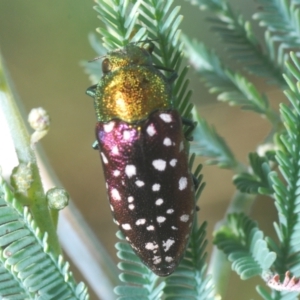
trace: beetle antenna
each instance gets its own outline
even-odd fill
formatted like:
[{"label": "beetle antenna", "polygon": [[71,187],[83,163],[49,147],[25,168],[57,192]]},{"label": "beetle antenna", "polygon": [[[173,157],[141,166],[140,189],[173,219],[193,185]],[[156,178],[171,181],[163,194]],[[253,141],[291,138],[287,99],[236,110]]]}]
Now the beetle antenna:
[{"label": "beetle antenna", "polygon": [[134,42],[135,43],[137,44],[140,43],[154,42],[160,40],[157,38],[155,39],[147,39]]},{"label": "beetle antenna", "polygon": [[106,55],[102,55],[104,56],[99,56],[94,58],[94,59],[87,61],[90,62],[88,63],[93,62],[102,58],[106,57]]}]

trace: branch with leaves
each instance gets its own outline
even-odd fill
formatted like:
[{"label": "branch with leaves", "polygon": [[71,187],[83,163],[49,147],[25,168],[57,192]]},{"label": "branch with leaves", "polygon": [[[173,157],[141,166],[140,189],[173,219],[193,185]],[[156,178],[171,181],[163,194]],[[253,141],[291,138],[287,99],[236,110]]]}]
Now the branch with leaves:
[{"label": "branch with leaves", "polygon": [[[236,173],[233,177],[233,181],[240,192],[256,195],[261,194],[267,195],[274,199],[276,207],[278,211],[279,223],[274,223],[279,242],[275,242],[271,237],[264,237],[262,233],[251,219],[242,213],[231,214],[233,206],[228,208],[228,213],[215,233],[215,243],[225,254],[232,263],[232,268],[239,274],[242,279],[257,275],[261,276],[273,290],[270,292],[262,287],[258,287],[259,294],[265,299],[296,299],[297,281],[299,276],[298,211],[298,181],[299,129],[299,98],[298,85],[300,64],[296,58],[296,54],[292,54],[285,66],[286,50],[296,47],[298,39],[298,21],[299,3],[295,1],[260,1],[262,11],[255,14],[254,18],[260,21],[260,25],[268,27],[265,33],[265,45],[261,45],[255,37],[249,22],[245,22],[243,16],[236,16],[228,3],[224,1],[207,1],[200,0],[191,2],[203,9],[210,11],[214,16],[207,21],[214,23],[212,29],[217,32],[225,43],[229,43],[229,55],[234,54],[235,59],[244,63],[246,70],[258,76],[264,76],[279,88],[288,87],[285,93],[291,105],[281,104],[279,113],[269,108],[269,100],[260,94],[253,84],[247,79],[236,72],[224,66],[216,54],[205,46],[184,36],[186,55],[197,72],[211,93],[219,93],[218,99],[248,109],[253,112],[265,115],[272,125],[271,132],[259,149],[268,149],[263,153],[249,153],[249,167],[242,170],[235,169]],[[198,154],[211,157],[213,163],[222,158],[223,152],[213,151],[209,142],[216,140],[217,133],[208,134],[209,127],[204,120],[205,127],[201,126],[201,146]],[[289,274],[283,283],[280,278],[287,270],[294,276],[292,280]],[[285,181],[281,180],[276,171],[277,167]],[[280,70],[286,70],[286,75],[282,78]],[[224,148],[225,143],[219,143],[218,149]],[[269,52],[261,52],[265,47]],[[236,206],[236,200],[230,204]],[[278,44],[278,50],[274,47]]]},{"label": "branch with leaves", "polygon": [[[94,34],[89,37],[92,45],[98,55],[103,55],[108,51],[124,47],[130,43],[150,39],[155,41],[156,47],[153,54],[154,65],[177,71],[178,77],[172,88],[176,108],[184,118],[198,123],[193,135],[194,139],[191,143],[189,167],[194,170],[195,181],[198,185],[195,196],[199,197],[204,187],[200,166],[193,167],[196,155],[208,158],[206,163],[229,169],[234,172],[233,182],[237,190],[222,220],[216,227],[213,240],[219,251],[211,258],[210,267],[215,273],[207,276],[206,265],[206,221],[199,225],[195,217],[192,233],[184,258],[174,273],[166,278],[160,278],[144,266],[121,234],[117,234],[119,241],[116,246],[119,263],[121,285],[117,285],[114,290],[119,299],[216,299],[216,295],[224,296],[224,285],[228,276],[226,264],[230,262],[234,271],[244,280],[258,275],[271,290],[261,286],[256,288],[262,298],[268,300],[298,300],[300,270],[299,215],[300,93],[300,64],[298,59],[299,35],[299,0],[259,0],[260,10],[253,17],[265,30],[263,44],[257,38],[250,21],[246,20],[243,15],[235,13],[233,8],[224,0],[199,0],[190,2],[213,15],[207,19],[224,44],[228,44],[228,57],[239,62],[247,73],[260,77],[277,86],[279,91],[284,87],[289,104],[280,104],[280,112],[272,107],[272,99],[268,97],[240,70],[226,66],[215,53],[205,45],[180,34],[179,26],[182,20],[179,7],[173,7],[173,1],[145,0],[96,0],[95,8],[103,25],[98,31],[102,39],[102,44]],[[37,170],[34,154],[31,150],[29,137],[22,126],[19,117],[2,102],[1,107],[12,119],[16,147],[20,162],[12,177],[13,190],[1,178],[0,187],[0,224],[3,229],[1,234],[0,269],[1,278],[8,278],[0,281],[0,296],[14,295],[22,299],[34,299],[37,292],[42,296],[63,299],[87,299],[88,295],[84,284],[77,285],[61,257],[55,229],[58,215],[49,210]],[[249,165],[246,166],[237,160],[232,149],[209,122],[199,116],[190,101],[192,96],[187,77],[188,67],[182,67],[182,51],[188,57],[197,74],[211,93],[218,94],[216,99],[263,116],[273,128],[258,148],[249,150]],[[278,240],[268,237],[247,214],[259,193],[272,199],[277,210],[279,221],[274,224]],[[102,75],[97,61],[91,64],[83,63],[94,85]],[[0,87],[6,94],[8,89],[2,71]],[[38,205],[31,199],[37,199],[36,195],[43,205]],[[222,278],[216,274],[219,270],[225,270]],[[287,54],[292,49],[296,50],[288,59]],[[189,127],[184,127],[185,133],[190,136]],[[39,270],[47,265],[45,273]]]}]

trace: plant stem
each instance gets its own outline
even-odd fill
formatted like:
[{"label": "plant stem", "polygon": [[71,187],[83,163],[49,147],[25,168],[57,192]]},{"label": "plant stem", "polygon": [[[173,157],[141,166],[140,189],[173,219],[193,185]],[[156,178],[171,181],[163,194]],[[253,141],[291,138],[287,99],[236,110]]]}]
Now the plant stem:
[{"label": "plant stem", "polygon": [[54,209],[49,209],[50,211],[51,218],[53,222],[55,229],[57,230],[58,223],[59,217],[59,212],[61,211]]},{"label": "plant stem", "polygon": [[28,165],[30,167],[33,181],[27,191],[26,197],[28,201],[27,204],[37,225],[40,229],[42,233],[47,232],[48,234],[48,242],[53,252],[57,255],[61,254],[61,250],[55,228],[53,224],[47,204],[36,160],[35,154],[30,145],[30,137],[20,112],[17,106],[5,68],[0,53],[0,108],[3,112],[10,130],[11,135],[13,140],[16,153],[20,164]]},{"label": "plant stem", "polygon": [[[223,252],[214,247],[210,261],[208,271],[208,273],[212,275],[216,293],[218,295],[218,299],[224,299],[227,289],[231,271],[231,266]],[[237,213],[242,212],[248,215],[257,195],[255,195],[242,193],[238,191],[236,191],[228,207],[223,219],[218,222],[215,226],[214,231],[217,231],[221,227],[226,224],[227,220],[227,216],[232,213]]]},{"label": "plant stem", "polygon": [[[59,220],[57,230],[61,244],[64,250],[84,277],[86,282],[95,292],[99,299],[111,300],[115,299],[113,288],[121,283],[118,278],[119,272],[114,261],[112,259],[105,248],[97,238],[71,199],[70,200],[68,206],[59,212]],[[40,147],[37,151],[37,158],[41,171],[40,173],[43,179],[45,188],[48,189],[54,186],[62,186],[62,185],[44,153]],[[84,259],[77,259],[80,257],[84,257]]]}]

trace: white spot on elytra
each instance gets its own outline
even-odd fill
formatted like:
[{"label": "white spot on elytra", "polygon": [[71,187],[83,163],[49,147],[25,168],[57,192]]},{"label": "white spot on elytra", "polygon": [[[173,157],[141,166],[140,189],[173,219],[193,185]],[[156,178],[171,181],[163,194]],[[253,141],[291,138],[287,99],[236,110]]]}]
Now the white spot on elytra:
[{"label": "white spot on elytra", "polygon": [[153,183],[152,190],[153,191],[159,191],[160,189],[160,184],[156,184],[158,183],[154,184]]},{"label": "white spot on elytra", "polygon": [[167,146],[171,146],[172,144],[172,142],[170,138],[166,137],[163,142],[164,145]]},{"label": "white spot on elytra", "polygon": [[166,253],[175,242],[173,239],[168,239],[167,241],[163,241],[164,252],[165,251]]},{"label": "white spot on elytra", "polygon": [[113,222],[119,226],[120,224],[117,220],[113,219]]},{"label": "white spot on elytra", "polygon": [[104,164],[107,164],[108,162],[108,161],[104,153],[102,151],[101,153],[102,159]]},{"label": "white spot on elytra", "polygon": [[133,210],[135,207],[135,205],[131,204],[127,207],[131,210]]},{"label": "white spot on elytra", "polygon": [[150,242],[146,244],[145,247],[147,250],[152,250],[152,251],[158,248],[158,245],[156,243],[152,243]]},{"label": "white spot on elytra", "polygon": [[178,228],[174,226],[172,226],[170,227],[174,230],[178,230]]},{"label": "white spot on elytra", "polygon": [[153,259],[153,264],[158,264],[162,261],[161,260],[160,256],[154,256]]},{"label": "white spot on elytra", "polygon": [[165,259],[166,262],[172,262],[173,260],[173,258],[168,256],[166,256]]},{"label": "white spot on elytra", "polygon": [[187,186],[187,178],[185,177],[181,177],[179,181],[179,190],[184,190]]},{"label": "white spot on elytra", "polygon": [[114,211],[114,209],[112,205],[110,205],[111,211]]},{"label": "white spot on elytra", "polygon": [[145,228],[149,231],[153,231],[154,230],[154,226],[153,225],[149,225],[149,226]]},{"label": "white spot on elytra", "polygon": [[121,200],[121,197],[117,189],[112,189],[111,191],[111,195],[113,199],[118,201]]},{"label": "white spot on elytra", "polygon": [[126,230],[130,230],[131,228],[130,224],[126,223],[127,224],[122,224],[122,228]]},{"label": "white spot on elytra", "polygon": [[159,206],[164,202],[163,199],[160,198],[156,200],[155,203],[158,207]]},{"label": "white spot on elytra", "polygon": [[136,225],[142,225],[146,223],[146,219],[139,219],[136,221]]},{"label": "white spot on elytra", "polygon": [[114,176],[117,177],[120,175],[120,171],[119,170],[115,170],[113,173]]},{"label": "white spot on elytra", "polygon": [[163,223],[166,219],[164,216],[160,216],[156,218],[157,222],[159,223]]},{"label": "white spot on elytra", "polygon": [[169,114],[163,113],[158,116],[164,121],[164,122],[169,123],[172,121],[172,116]]},{"label": "white spot on elytra", "polygon": [[130,178],[135,175],[136,175],[136,167],[133,165],[126,165],[125,170],[126,175]]},{"label": "white spot on elytra", "polygon": [[144,182],[140,180],[138,180],[134,183],[139,187],[140,187],[144,186]]},{"label": "white spot on elytra", "polygon": [[128,202],[130,203],[134,201],[134,198],[131,196],[128,197]]},{"label": "white spot on elytra", "polygon": [[168,214],[171,214],[175,211],[173,209],[169,209],[165,212]]},{"label": "white spot on elytra", "polygon": [[156,159],[158,160],[153,160],[152,164],[154,167],[156,169],[160,171],[164,171],[166,167],[166,161],[161,159]]},{"label": "white spot on elytra", "polygon": [[168,163],[173,167],[175,167],[177,163],[177,159],[173,159]]},{"label": "white spot on elytra", "polygon": [[184,144],[182,140],[179,147],[179,152],[181,152],[184,148]]},{"label": "white spot on elytra", "polygon": [[146,130],[149,136],[152,136],[156,134],[156,132],[155,128],[153,124],[150,124],[147,128]]},{"label": "white spot on elytra", "polygon": [[189,219],[189,215],[187,214],[185,214],[181,216],[180,219],[182,222],[187,222]]},{"label": "white spot on elytra", "polygon": [[118,153],[119,155],[119,150],[117,145],[116,145],[112,147],[111,151],[112,153],[117,155]]},{"label": "white spot on elytra", "polygon": [[130,241],[129,237],[127,236],[125,237],[127,241]]},{"label": "white spot on elytra", "polygon": [[115,122],[112,121],[110,122],[106,124],[105,123],[103,127],[105,132],[108,133],[112,131],[115,125]]},{"label": "white spot on elytra", "polygon": [[124,140],[129,140],[131,137],[131,132],[128,130],[124,130],[123,132],[123,136]]},{"label": "white spot on elytra", "polygon": [[127,199],[129,203],[133,202],[134,198],[131,196],[130,195]]}]

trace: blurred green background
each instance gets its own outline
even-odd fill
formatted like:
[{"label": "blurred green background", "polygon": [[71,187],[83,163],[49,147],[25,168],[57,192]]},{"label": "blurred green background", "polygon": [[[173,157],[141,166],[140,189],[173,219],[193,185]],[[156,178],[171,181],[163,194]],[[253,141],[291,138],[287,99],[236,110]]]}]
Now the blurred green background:
[{"label": "blurred green background", "polygon": [[[88,35],[101,25],[96,13],[92,8],[94,4],[92,0],[0,0],[0,48],[18,92],[26,110],[42,106],[49,112],[52,121],[50,132],[41,142],[52,166],[66,189],[98,237],[115,259],[115,252],[114,248],[116,227],[113,223],[106,197],[104,182],[98,153],[91,148],[94,137],[95,116],[92,99],[85,95],[85,90],[91,84],[79,64],[80,61],[92,59],[95,55],[88,42]],[[216,102],[215,97],[208,94],[204,86],[200,84],[193,71],[190,71],[191,87],[194,91],[193,100],[202,116],[215,126],[241,161],[247,163],[247,153],[255,150],[258,143],[263,140],[269,129],[268,124],[260,116]],[[210,239],[214,224],[221,219],[234,190],[231,180],[233,173],[206,165],[203,172],[207,186],[203,193],[199,203],[201,209],[199,213],[201,223],[204,219],[209,222],[208,238]],[[184,16],[182,27],[183,32],[204,42],[215,49],[222,58],[226,58],[225,47],[211,31],[208,23],[203,21],[207,15],[185,1],[176,0],[173,4],[182,6],[181,12]],[[229,286],[227,299],[243,300],[248,299],[261,299],[252,287],[255,283],[264,284],[257,279],[244,282],[237,281],[237,276],[233,275]],[[276,216],[271,200],[260,198],[254,206],[252,215],[259,221],[259,225],[269,233],[273,233],[272,222]],[[255,1],[230,1],[233,7],[250,19],[256,8]],[[258,87],[268,94],[276,106],[282,94],[273,87],[264,85],[263,80],[256,80]],[[224,60],[231,67],[233,60]],[[255,27],[261,37],[261,28]],[[212,250],[209,244],[208,251]],[[81,280],[80,275],[75,275]],[[97,298],[92,295],[92,300]]]}]

